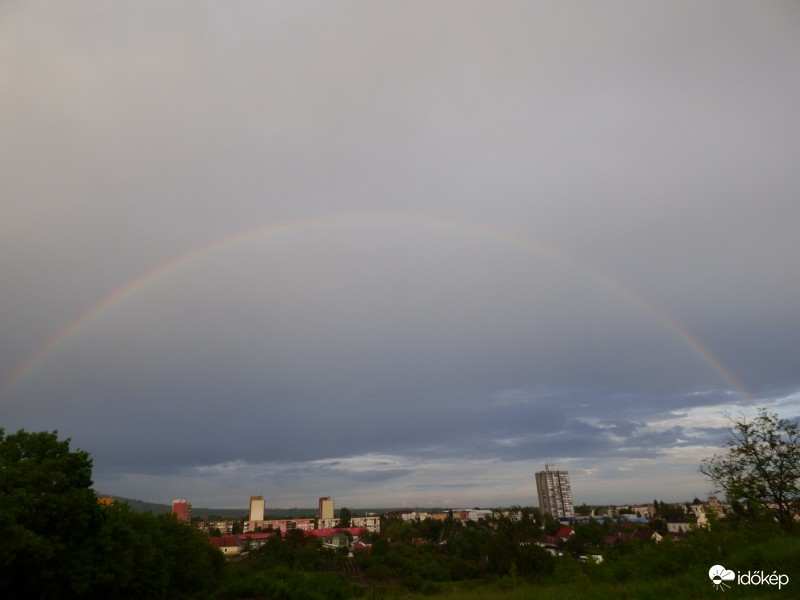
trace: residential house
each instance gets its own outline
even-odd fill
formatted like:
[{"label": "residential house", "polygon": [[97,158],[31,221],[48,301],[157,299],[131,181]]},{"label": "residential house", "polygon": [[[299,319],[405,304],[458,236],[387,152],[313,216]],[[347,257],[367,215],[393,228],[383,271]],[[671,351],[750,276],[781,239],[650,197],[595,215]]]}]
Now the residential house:
[{"label": "residential house", "polygon": [[562,527],[556,532],[554,537],[561,540],[561,541],[565,542],[571,537],[575,535],[575,533],[573,529],[569,527]]},{"label": "residential house", "polygon": [[639,541],[641,542],[652,541],[659,544],[663,540],[663,536],[657,532],[650,530],[638,530],[628,533],[619,532],[618,537],[620,542],[635,541]]},{"label": "residential house", "polygon": [[683,517],[676,515],[667,518],[667,529],[669,533],[686,533],[697,527],[697,518],[692,515]]},{"label": "residential house", "polygon": [[334,532],[323,538],[322,546],[325,548],[336,550],[343,548],[350,548],[350,538],[346,535],[344,533]]},{"label": "residential house", "polygon": [[212,536],[208,537],[208,541],[213,547],[218,548],[221,552],[227,556],[234,556],[241,553],[243,544],[237,536],[228,535],[224,536]]},{"label": "residential house", "polygon": [[266,544],[267,540],[274,536],[280,535],[280,532],[260,532],[256,533],[246,533],[235,535],[243,545],[249,545],[252,549],[258,548]]}]

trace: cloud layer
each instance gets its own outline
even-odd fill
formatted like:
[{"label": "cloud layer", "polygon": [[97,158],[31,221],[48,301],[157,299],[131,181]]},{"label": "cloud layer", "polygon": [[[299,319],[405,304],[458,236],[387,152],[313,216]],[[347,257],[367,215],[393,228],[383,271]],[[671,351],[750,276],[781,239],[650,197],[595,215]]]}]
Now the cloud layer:
[{"label": "cloud layer", "polygon": [[134,5],[109,11],[93,1],[66,7],[34,2],[4,6],[0,26],[2,120],[0,254],[0,408],[4,428],[56,429],[93,454],[97,488],[157,502],[184,495],[198,505],[243,506],[250,494],[264,494],[271,505],[312,506],[324,495],[351,506],[536,504],[532,474],[550,461],[570,470],[578,503],[687,498],[710,491],[695,467],[723,443],[726,410],[736,414],[762,404],[789,417],[798,416],[798,278],[800,93],[800,12],[785,3],[636,4],[622,3],[280,3]]}]

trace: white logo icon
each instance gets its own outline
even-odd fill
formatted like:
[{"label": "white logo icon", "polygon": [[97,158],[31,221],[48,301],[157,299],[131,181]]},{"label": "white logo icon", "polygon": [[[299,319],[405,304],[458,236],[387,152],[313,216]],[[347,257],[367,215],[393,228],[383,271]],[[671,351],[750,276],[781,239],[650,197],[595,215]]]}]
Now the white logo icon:
[{"label": "white logo icon", "polygon": [[724,591],[724,588],[730,588],[730,585],[724,582],[735,580],[736,574],[731,570],[726,569],[721,565],[714,565],[709,570],[708,575],[716,589]]}]

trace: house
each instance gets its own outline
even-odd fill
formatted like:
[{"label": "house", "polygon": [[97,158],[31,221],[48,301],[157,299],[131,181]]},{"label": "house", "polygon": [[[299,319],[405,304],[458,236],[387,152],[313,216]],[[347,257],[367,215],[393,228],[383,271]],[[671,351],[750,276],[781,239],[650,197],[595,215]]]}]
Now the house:
[{"label": "house", "polygon": [[227,556],[233,556],[241,553],[243,544],[237,536],[227,535],[223,536],[212,536],[208,538],[209,543],[214,547],[219,549],[224,554]]},{"label": "house", "polygon": [[556,532],[554,537],[559,539],[563,541],[567,541],[575,533],[573,529],[569,527],[562,527]]},{"label": "house", "polygon": [[562,554],[561,546],[563,542],[561,538],[554,536],[549,536],[545,535],[540,537],[536,544],[553,556],[561,556]]},{"label": "house", "polygon": [[603,544],[607,546],[609,546],[617,544],[620,540],[618,535],[612,535],[610,536],[605,536],[603,539]]},{"label": "house", "polygon": [[702,527],[709,527],[709,521],[706,514],[705,507],[699,499],[695,499],[692,505],[689,507],[691,511],[696,520],[697,526]]},{"label": "house", "polygon": [[307,536],[311,536],[324,539],[336,533],[342,533],[349,532],[352,537],[365,536],[366,529],[357,527],[351,527],[349,528],[337,528],[315,529],[309,530],[305,532]]},{"label": "house", "polygon": [[630,533],[620,533],[618,536],[620,542],[633,541],[641,541],[639,542],[651,541],[658,543],[662,541],[663,537],[657,532],[650,530],[638,530]]},{"label": "house", "polygon": [[234,536],[241,542],[242,546],[248,545],[252,548],[258,548],[264,545],[268,539],[274,536],[280,536],[280,532],[261,532],[257,533],[252,533],[238,534]]},{"label": "house", "polygon": [[667,519],[667,529],[669,533],[686,533],[697,527],[697,519],[694,515],[682,517],[677,515],[671,516]]},{"label": "house", "polygon": [[350,538],[346,535],[344,533],[334,532],[323,538],[322,544],[324,548],[334,549],[349,548],[350,542]]}]

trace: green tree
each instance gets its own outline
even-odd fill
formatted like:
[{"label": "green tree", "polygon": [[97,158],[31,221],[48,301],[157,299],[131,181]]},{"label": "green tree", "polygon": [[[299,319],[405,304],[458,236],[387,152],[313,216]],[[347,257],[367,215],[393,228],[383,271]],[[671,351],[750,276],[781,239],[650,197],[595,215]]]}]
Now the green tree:
[{"label": "green tree", "polygon": [[553,535],[563,526],[560,521],[548,513],[545,513],[543,517],[543,530],[546,535]]},{"label": "green tree", "polygon": [[172,514],[135,513],[126,504],[116,504],[103,510],[103,528],[95,538],[86,542],[93,545],[96,550],[95,567],[98,573],[98,579],[93,590],[93,597],[116,598],[191,598],[213,589],[222,571],[224,558],[220,552],[209,545],[204,535],[193,527],[177,520]]},{"label": "green tree", "polygon": [[744,417],[732,419],[727,442],[728,450],[703,461],[698,469],[710,479],[719,491],[724,491],[731,503],[743,502],[774,514],[786,532],[792,529],[800,498],[800,431],[797,424],[769,413],[764,409],[759,409],[758,416],[751,420]]},{"label": "green tree", "polygon": [[397,516],[394,516],[387,519],[383,525],[386,537],[395,542],[410,542],[413,537],[414,533],[412,525],[408,522]]},{"label": "green tree", "polygon": [[21,430],[8,436],[0,428],[0,595],[7,597],[45,597],[82,594],[91,588],[93,577],[91,546],[84,541],[92,537],[100,527],[101,516],[91,478],[92,461],[88,454],[82,450],[70,451],[69,440],[59,441],[56,432],[29,433]]},{"label": "green tree", "polygon": [[414,537],[420,538],[429,542],[439,542],[442,538],[442,534],[444,529],[444,525],[442,521],[437,519],[433,519],[429,517],[419,522],[412,526]]},{"label": "green tree", "polygon": [[170,514],[155,515],[133,512],[125,503],[100,507],[91,486],[91,457],[82,450],[70,451],[69,440],[58,441],[56,432],[29,433],[21,431],[7,437],[0,428],[0,598],[171,598],[180,599],[206,595],[214,586],[223,566],[224,556],[209,544],[204,534]]},{"label": "green tree", "polygon": [[584,544],[592,546],[598,546],[602,545],[606,532],[602,523],[594,519],[590,519],[588,522],[574,525],[575,539]]},{"label": "green tree", "polygon": [[488,569],[498,575],[518,575],[528,578],[551,573],[554,567],[553,558],[535,542],[541,533],[529,513],[515,508],[507,515],[496,513],[492,521],[493,528],[487,546]]},{"label": "green tree", "polygon": [[343,528],[350,527],[351,523],[352,515],[351,511],[347,507],[342,507],[339,511],[339,519],[338,526]]}]

